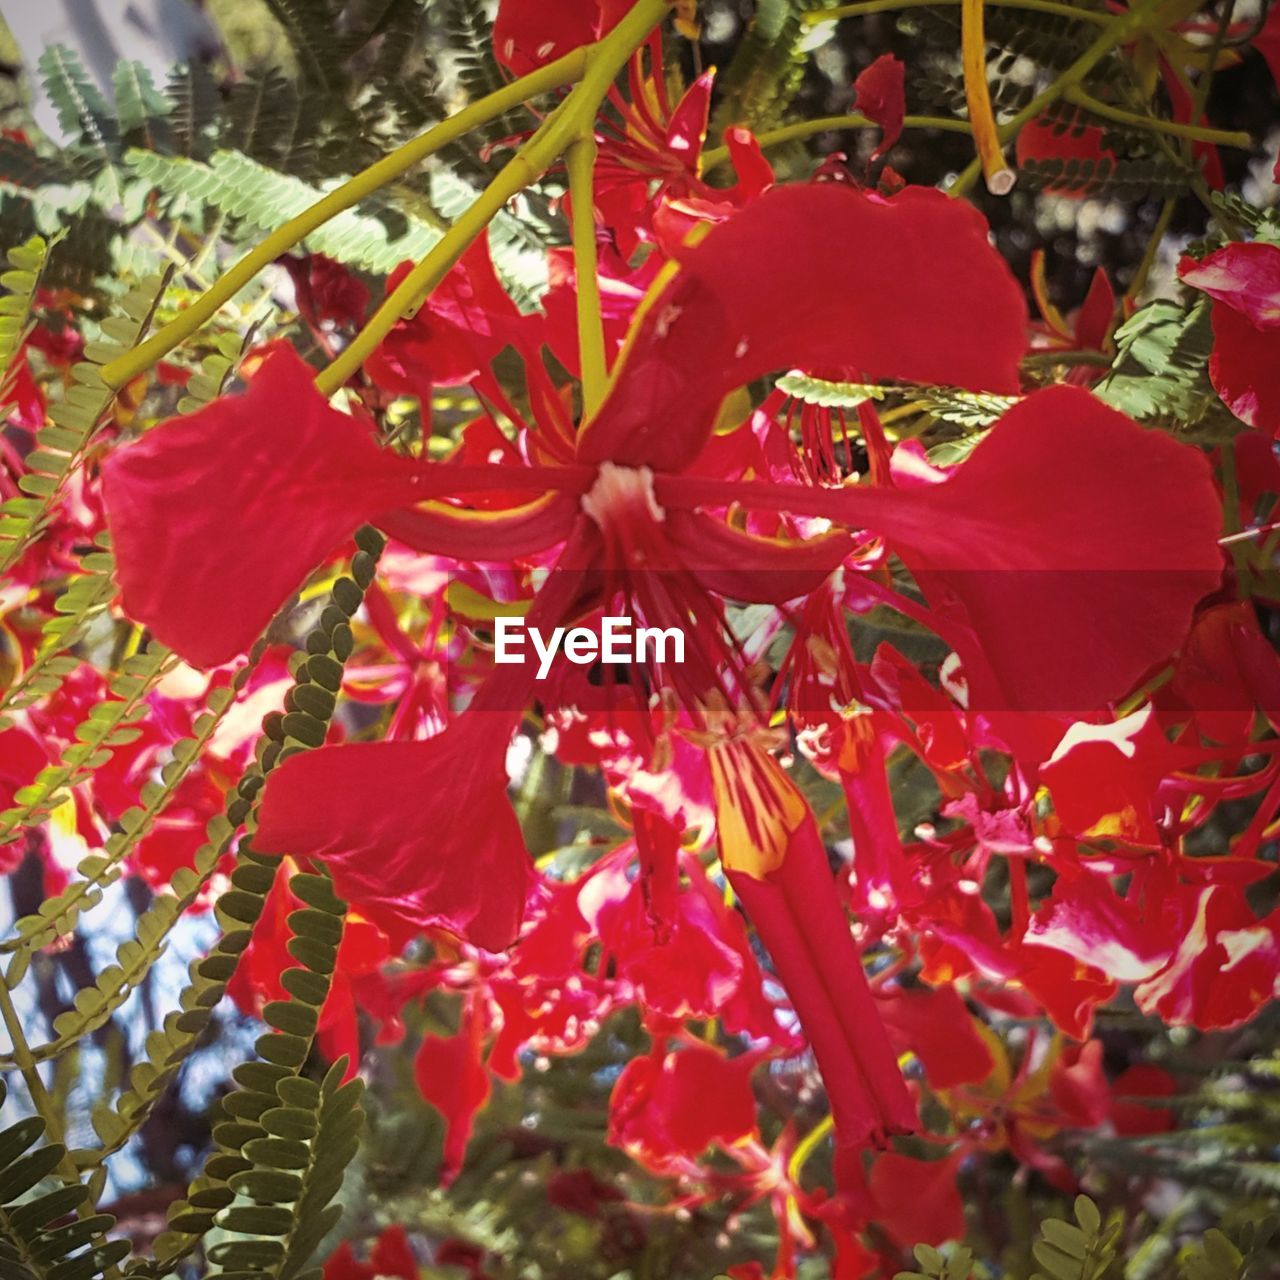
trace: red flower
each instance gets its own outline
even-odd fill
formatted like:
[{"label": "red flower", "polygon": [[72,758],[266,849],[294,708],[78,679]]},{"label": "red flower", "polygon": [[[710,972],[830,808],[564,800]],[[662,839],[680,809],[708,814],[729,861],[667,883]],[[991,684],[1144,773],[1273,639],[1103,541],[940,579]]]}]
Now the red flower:
[{"label": "red flower", "polygon": [[920,1243],[936,1245],[964,1237],[965,1231],[964,1204],[955,1182],[963,1154],[959,1152],[938,1160],[923,1160],[888,1151],[876,1157],[869,1178],[869,1187],[873,1205],[873,1220],[904,1248]]},{"label": "red flower", "polygon": [[358,328],[364,321],[369,303],[369,291],[363,282],[342,264],[322,254],[314,253],[298,257],[287,255],[277,261],[288,271],[294,286],[297,309],[304,319],[316,327],[331,324],[352,329]]},{"label": "red flower", "polygon": [[1158,1097],[1174,1097],[1178,1091],[1176,1081],[1166,1070],[1152,1064],[1140,1063],[1126,1069],[1111,1084],[1111,1119],[1117,1133],[1123,1136],[1153,1135],[1168,1132],[1177,1127],[1177,1113],[1171,1109],[1152,1106],[1149,1100]]},{"label": "red flower", "polygon": [[986,1042],[976,1029],[977,1022],[953,987],[904,990],[878,1001],[880,1014],[894,1038],[918,1058],[932,1087],[937,1090],[984,1079],[993,1068],[992,1056]]},{"label": "red flower", "polygon": [[1201,888],[1169,933],[1174,950],[1168,964],[1137,987],[1135,997],[1140,1010],[1157,1014],[1171,1025],[1193,1025],[1205,1030],[1234,1027],[1254,1016],[1262,1004],[1280,997],[1280,909],[1260,921],[1240,894],[1221,884]]},{"label": "red flower", "polygon": [[1173,753],[1156,724],[1153,709],[1149,705],[1113,723],[1098,725],[1078,723],[1070,728],[1040,772],[1052,795],[1057,817],[1067,831],[1081,838],[1111,838],[1137,844],[1156,845],[1161,842],[1152,809],[1156,802],[1155,790],[1161,779],[1175,767]]},{"label": "red flower", "polygon": [[[506,793],[505,752],[512,728],[510,716],[470,714],[450,732],[424,742],[367,743],[328,747],[289,758],[279,769],[265,797],[255,845],[265,850],[292,850],[327,861],[338,892],[394,936],[403,936],[406,928],[443,927],[464,935],[481,948],[502,949],[514,938],[522,918],[531,870],[520,829]],[[333,824],[335,798],[342,801],[342,821]]]},{"label": "red flower", "polygon": [[[659,672],[694,704],[741,667],[718,596],[778,603],[813,589],[852,545],[841,529],[805,542],[747,534],[711,513],[732,506],[806,513],[883,533],[946,612],[937,625],[960,650],[979,702],[1035,708],[1092,707],[1121,694],[1180,641],[1194,603],[1218,578],[1218,507],[1203,458],[1069,388],[1043,390],[1013,409],[948,482],[914,489],[825,489],[684,475],[709,443],[722,399],[731,389],[794,360],[874,379],[901,377],[1013,392],[1026,312],[1017,286],[989,246],[980,216],[935,192],[910,190],[888,202],[830,184],[769,191],[681,255],[680,271],[642,316],[605,405],[579,435],[575,462],[554,466],[430,465],[382,454],[358,424],[326,406],[292,356],[274,355],[241,400],[223,400],[122,450],[106,463],[107,502],[128,609],[189,658],[218,663],[248,645],[300,577],[364,518],[418,548],[465,558],[514,558],[566,543],[534,607],[538,625],[556,624],[621,595],[648,624],[689,626],[696,648],[685,666]],[[494,685],[476,706],[500,712],[485,730],[451,731],[426,743],[324,749],[290,758],[268,785],[258,845],[332,860],[339,888],[380,923],[442,924],[491,947],[509,943],[519,919],[526,877],[518,830],[505,800],[501,754],[531,685]],[[421,498],[522,487],[553,490],[523,507],[474,511]],[[472,766],[447,788],[436,765],[463,755]],[[463,813],[493,812],[479,849]],[[766,250],[788,236],[794,248],[783,262]],[[795,226],[823,227],[822,236],[789,237]]]},{"label": "red flower", "polygon": [[[499,281],[490,255],[487,236],[482,237],[461,257],[413,317],[400,320],[366,363],[367,373],[381,389],[416,396],[429,412],[432,387],[472,381],[507,344],[514,343],[532,351],[525,338],[533,323],[521,316]],[[412,269],[412,262],[401,263],[387,278],[386,291],[390,295]]]},{"label": "red flower", "polygon": [[[149,625],[158,638],[197,666],[215,666],[243,652],[309,572],[353,533],[371,506],[387,511],[415,500],[419,467],[383,452],[357,420],[330,407],[315,391],[309,369],[285,346],[270,355],[242,398],[223,398],[110,455],[103,465],[103,487],[126,611]],[[217,607],[229,584],[234,584],[234,606]]]}]

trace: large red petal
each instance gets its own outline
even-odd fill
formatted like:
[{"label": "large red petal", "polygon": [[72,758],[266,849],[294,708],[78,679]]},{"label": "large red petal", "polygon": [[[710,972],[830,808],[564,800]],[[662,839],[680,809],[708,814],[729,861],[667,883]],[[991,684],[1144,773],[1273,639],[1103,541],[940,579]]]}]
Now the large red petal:
[{"label": "large red petal", "polygon": [[1042,390],[1013,408],[948,483],[911,492],[927,518],[901,535],[903,554],[929,595],[951,593],[961,601],[1000,689],[980,692],[1019,710],[1069,711],[1097,707],[1124,694],[1150,665],[1172,654],[1185,636],[1195,604],[1216,586],[1221,573],[1219,502],[1205,457],[1157,432],[1145,430],[1079,388],[1058,387]]},{"label": "large red petal", "polygon": [[475,713],[428,741],[367,743],[325,747],[290,757],[273,774],[265,791],[255,848],[325,860],[340,894],[394,936],[431,927],[443,927],[488,950],[500,950],[513,942],[522,920],[531,867],[518,822],[508,799],[504,754],[509,732],[496,733],[490,721],[510,718]]},{"label": "large red petal", "polygon": [[1005,392],[1018,388],[1017,364],[1026,347],[1026,309],[1020,288],[987,239],[987,224],[974,209],[932,190],[910,189],[888,202],[835,183],[774,188],[681,253],[681,270],[646,312],[604,407],[580,438],[579,457],[677,472],[691,462],[708,438],[721,400],[729,391],[766,373],[793,365],[839,369],[870,381],[897,378]]},{"label": "large red petal", "polygon": [[920,1243],[937,1245],[963,1237],[965,1230],[964,1203],[955,1182],[965,1153],[958,1151],[940,1160],[923,1160],[893,1152],[885,1152],[877,1157],[870,1174],[869,1185],[876,1204],[875,1222],[901,1245],[907,1247]]},{"label": "large red petal", "polygon": [[1234,415],[1246,424],[1273,435],[1280,435],[1280,331],[1258,329],[1244,314],[1228,305],[1215,302],[1212,312],[1214,346],[1209,365],[1210,379],[1219,396]]},{"label": "large red petal", "polygon": [[414,477],[422,467],[382,451],[356,419],[333,410],[314,387],[311,371],[290,347],[281,347],[267,359],[243,396],[222,398],[189,416],[166,423],[110,456],[103,465],[104,494],[125,610],[188,661],[203,668],[223,663],[249,647],[291,591],[364,520],[388,508],[415,501]]}]

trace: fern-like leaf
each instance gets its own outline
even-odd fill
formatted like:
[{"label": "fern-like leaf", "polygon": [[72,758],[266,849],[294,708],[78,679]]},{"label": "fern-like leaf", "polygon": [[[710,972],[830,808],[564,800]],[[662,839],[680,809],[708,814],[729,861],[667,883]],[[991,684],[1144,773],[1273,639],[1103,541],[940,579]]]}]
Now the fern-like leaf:
[{"label": "fern-like leaf", "polygon": [[118,127],[122,140],[158,151],[170,150],[172,142],[172,130],[168,120],[172,105],[171,101],[157,89],[147,68],[137,61],[122,61],[116,67],[113,76]]}]

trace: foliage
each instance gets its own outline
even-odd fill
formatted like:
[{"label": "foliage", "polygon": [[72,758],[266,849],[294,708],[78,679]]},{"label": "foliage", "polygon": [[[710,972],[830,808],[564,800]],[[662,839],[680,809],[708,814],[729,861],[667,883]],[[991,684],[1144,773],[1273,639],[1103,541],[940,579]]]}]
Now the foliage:
[{"label": "foliage", "polygon": [[[374,1275],[851,1277],[908,1280],[1259,1280],[1280,1265],[1280,1239],[1262,1212],[1280,1185],[1277,616],[1274,281],[1256,254],[1280,246],[1276,214],[1246,181],[1227,78],[1257,72],[1271,46],[1228,7],[988,6],[981,48],[994,117],[978,119],[960,58],[972,7],[924,3],[839,14],[796,0],[653,7],[659,33],[618,38],[612,6],[442,0],[262,0],[265,58],[234,48],[156,76],[129,59],[102,85],[72,48],[50,44],[35,68],[64,138],[45,138],[16,114],[0,140],[0,500],[0,865],[13,915],[0,942],[0,1270],[23,1280],[367,1280]],[[575,668],[509,694],[493,650],[499,618],[591,625],[609,607],[691,625],[693,661]],[[237,280],[232,264],[345,190],[352,197]],[[904,100],[848,85],[884,49],[903,54]],[[511,82],[584,42],[592,52],[561,84],[510,96]],[[1023,721],[982,701],[1035,680],[1064,694]],[[1020,179],[1005,202],[974,193],[992,144]],[[803,364],[751,363],[787,339]],[[441,140],[424,160],[401,161],[422,134]]]}]

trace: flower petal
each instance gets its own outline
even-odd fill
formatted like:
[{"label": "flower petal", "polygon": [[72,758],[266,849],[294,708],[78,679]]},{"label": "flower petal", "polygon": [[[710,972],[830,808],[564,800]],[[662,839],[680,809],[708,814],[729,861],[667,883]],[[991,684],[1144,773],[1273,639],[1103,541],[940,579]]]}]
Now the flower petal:
[{"label": "flower petal", "polygon": [[891,54],[885,54],[876,59],[859,74],[854,83],[856,110],[881,127],[882,137],[871,158],[877,159],[892,147],[902,132],[905,110],[905,65]]},{"label": "flower petal", "polygon": [[474,713],[426,742],[359,743],[325,747],[290,757],[273,773],[265,790],[260,825],[253,842],[259,850],[321,859],[329,866],[338,892],[395,937],[409,929],[444,928],[487,950],[502,950],[514,940],[522,919],[531,866],[517,819],[509,803],[503,753],[509,736],[511,717]]},{"label": "flower petal", "polygon": [[1017,710],[1069,711],[1095,708],[1126,693],[1150,665],[1172,654],[1186,634],[1194,605],[1217,585],[1221,573],[1220,506],[1204,456],[1158,433],[1145,430],[1079,388],[1043,389],[1013,408],[948,483],[913,492],[927,518],[901,536],[903,554],[927,595],[959,598],[998,687],[976,692],[985,701],[1002,695]]},{"label": "flower petal", "polygon": [[900,378],[1003,392],[1018,390],[1017,364],[1026,347],[1026,309],[1020,288],[987,239],[986,223],[976,211],[933,190],[909,189],[889,202],[834,183],[774,188],[714,229],[695,247],[681,250],[681,270],[644,313],[607,401],[580,437],[579,458],[676,472],[690,463],[707,440],[725,394],[763,374],[792,365],[834,367],[866,380]]},{"label": "flower petal", "polygon": [[423,468],[382,451],[356,419],[332,409],[315,388],[310,370],[291,348],[280,346],[269,356],[243,396],[221,398],[193,414],[162,425],[111,455],[103,465],[104,494],[125,610],[194,666],[219,666],[250,646],[291,591],[363,521],[380,511],[416,500],[415,477]]},{"label": "flower petal", "polygon": [[1257,330],[1280,330],[1280,247],[1262,242],[1230,243],[1199,261],[1184,257],[1179,266],[1178,273],[1183,282],[1207,294],[1217,302],[1223,303],[1251,321]]},{"label": "flower petal", "polygon": [[[1196,451],[1125,417],[1081,388],[1062,386],[1039,390],[1012,408],[947,481],[908,489],[865,486],[825,489],[745,481],[734,484],[734,499],[746,508],[826,517],[851,529],[874,529],[903,557],[934,607],[934,627],[961,651],[970,683],[970,709],[1079,713],[1095,710],[1128,692],[1150,666],[1170,656],[1186,635],[1195,604],[1219,584],[1221,508],[1206,459]],[[654,492],[665,509],[722,503],[722,486],[692,476],[658,476]]]},{"label": "flower petal", "polygon": [[1209,366],[1210,379],[1219,396],[1235,416],[1248,425],[1273,435],[1280,435],[1280,332],[1259,330],[1244,314],[1229,306],[1215,302],[1212,312],[1214,344]]},{"label": "flower petal", "polygon": [[463,559],[484,561],[505,560],[532,555],[565,540],[580,510],[580,501],[570,494],[550,493],[512,509],[474,510],[433,502],[382,514],[378,524],[385,533],[417,551]]}]

